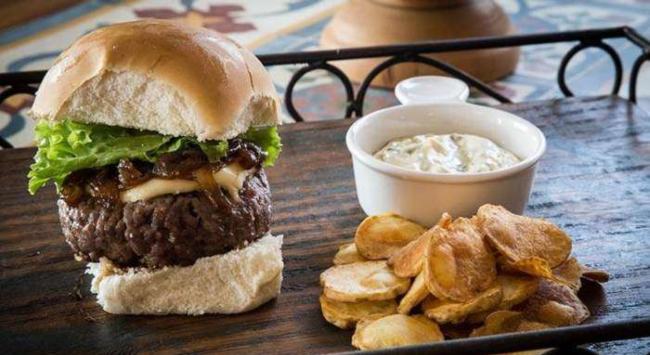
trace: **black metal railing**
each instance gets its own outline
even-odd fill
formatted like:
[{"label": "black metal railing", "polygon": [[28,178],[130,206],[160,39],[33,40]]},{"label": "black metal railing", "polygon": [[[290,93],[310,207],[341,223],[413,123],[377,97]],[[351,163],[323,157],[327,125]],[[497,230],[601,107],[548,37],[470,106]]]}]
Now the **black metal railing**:
[{"label": "black metal railing", "polygon": [[[421,63],[435,68],[461,80],[470,86],[502,103],[510,103],[511,100],[497,92],[487,84],[467,73],[445,62],[426,56],[435,53],[524,46],[566,42],[579,42],[565,54],[560,63],[557,75],[558,87],[566,97],[574,95],[566,83],[566,68],[573,57],[579,52],[588,48],[599,48],[610,56],[614,64],[615,76],[611,94],[615,95],[619,93],[623,82],[623,64],[616,50],[603,40],[619,38],[626,39],[642,50],[631,68],[628,90],[629,101],[636,102],[636,89],[640,69],[643,63],[650,60],[650,41],[632,28],[624,26],[612,28],[547,33],[437,41],[394,45],[326,50],[292,53],[269,54],[257,56],[265,66],[288,65],[305,65],[294,72],[285,90],[285,102],[288,113],[298,122],[305,120],[294,104],[293,97],[296,84],[308,73],[317,70],[325,70],[339,79],[345,91],[347,103],[344,114],[345,118],[358,117],[363,115],[363,106],[370,85],[375,78],[386,69],[399,63],[412,62]],[[18,94],[34,94],[46,71],[31,71],[0,74],[0,88],[4,88],[0,95],[0,104],[9,97]],[[356,91],[349,77],[341,70],[330,63],[341,60],[354,60],[364,58],[388,58],[370,71]],[[0,136],[0,147],[10,148],[11,144]]]},{"label": "black metal railing", "polygon": [[[285,103],[290,114],[297,121],[304,120],[293,104],[293,90],[297,82],[308,72],[321,69],[328,71],[340,79],[346,92],[348,105],[345,110],[345,118],[363,115],[363,106],[367,92],[371,83],[381,72],[394,65],[407,62],[416,62],[431,66],[463,81],[470,86],[502,103],[510,103],[511,101],[478,79],[455,67],[439,60],[424,56],[433,53],[525,46],[564,42],[579,42],[567,52],[560,63],[557,78],[560,89],[565,96],[574,96],[566,83],[566,68],[576,53],[588,48],[599,48],[606,52],[613,60],[615,71],[615,79],[611,94],[619,94],[623,76],[623,66],[620,57],[614,48],[603,41],[607,39],[624,38],[640,48],[641,53],[635,61],[630,74],[629,87],[629,99],[636,103],[636,87],[640,68],[644,62],[650,60],[650,41],[628,26],[602,29],[519,35],[500,37],[487,37],[458,40],[451,40],[369,47],[278,54],[260,55],[260,60],[267,66],[297,64],[307,65],[294,73],[285,92]],[[336,67],[328,63],[334,61],[378,57],[389,57],[372,69],[360,85],[355,96],[350,79]]]}]

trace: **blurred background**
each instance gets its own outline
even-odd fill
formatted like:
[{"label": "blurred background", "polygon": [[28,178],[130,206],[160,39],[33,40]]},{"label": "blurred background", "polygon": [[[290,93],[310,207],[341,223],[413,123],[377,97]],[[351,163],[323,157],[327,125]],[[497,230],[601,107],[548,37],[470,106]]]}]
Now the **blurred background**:
[{"label": "blurred background", "polygon": [[[471,36],[546,32],[628,25],[633,27],[646,36],[650,36],[650,0],[368,0],[90,0],[23,0],[0,2],[0,72],[48,69],[59,53],[81,35],[108,24],[144,18],[161,18],[182,21],[225,33],[257,54],[304,51],[345,46],[373,45],[418,40],[459,38]],[[559,61],[575,43],[527,46],[521,50],[477,53],[462,52],[450,57],[442,57],[487,80],[500,92],[516,102],[548,99],[561,96],[556,79]],[[345,104],[343,89],[337,79],[317,70],[300,81],[294,94],[297,108],[309,120],[334,119],[343,117]],[[609,57],[597,48],[578,52],[568,67],[567,82],[576,95],[600,95],[609,93],[614,76],[614,69]],[[29,96],[14,96],[0,105],[0,134],[16,146],[32,145],[33,122],[25,115],[32,102]],[[390,90],[391,83],[404,75],[422,74],[421,68],[405,67],[378,79],[367,100],[366,112],[398,103]],[[626,70],[621,95],[627,96],[627,74],[640,50],[624,40],[607,41],[615,47],[622,58]],[[641,107],[650,109],[650,64],[646,63],[639,78],[638,96]],[[278,90],[282,94],[296,66],[278,66],[269,68]],[[353,77],[362,74],[372,63],[343,63],[343,69]],[[494,102],[473,92],[470,101],[490,104]]]}]

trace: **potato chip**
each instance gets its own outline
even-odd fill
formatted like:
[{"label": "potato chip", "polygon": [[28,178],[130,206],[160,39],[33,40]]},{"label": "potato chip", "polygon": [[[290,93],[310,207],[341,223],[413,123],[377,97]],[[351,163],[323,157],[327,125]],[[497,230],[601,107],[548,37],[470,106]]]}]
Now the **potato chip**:
[{"label": "potato chip", "polygon": [[426,316],[433,319],[440,324],[444,324],[451,323],[456,324],[464,321],[468,315],[475,313],[491,310],[497,307],[501,301],[502,295],[500,286],[496,285],[481,293],[474,298],[464,303],[458,303],[451,301],[441,300],[433,297],[429,297],[422,303],[422,310]]},{"label": "potato chip", "polygon": [[502,274],[497,276],[497,281],[501,288],[502,294],[502,298],[498,308],[505,310],[523,302],[535,294],[539,284],[539,279],[534,277],[523,275],[512,275]]},{"label": "potato chip", "polygon": [[341,302],[333,300],[321,295],[319,299],[323,316],[328,322],[342,329],[352,329],[361,319],[377,319],[388,315],[397,313],[397,302],[394,300],[353,302]]},{"label": "potato chip", "polygon": [[363,350],[371,350],[439,341],[445,340],[437,324],[421,315],[411,316],[397,314],[370,321],[363,321],[358,323],[356,330],[352,337],[352,345],[357,348]]},{"label": "potato chip", "polygon": [[[542,319],[547,322],[559,326],[579,324],[582,320],[576,318],[574,309],[572,306],[566,305],[556,301],[549,301],[539,306],[535,317],[539,319]],[[588,315],[584,318],[588,317]]]},{"label": "potato chip", "polygon": [[431,235],[427,231],[415,240],[411,242],[394,254],[388,260],[388,264],[392,267],[395,274],[401,277],[414,277],[418,275],[422,269],[425,254]]},{"label": "potato chip", "polygon": [[516,330],[517,332],[534,331],[552,328],[550,325],[543,323],[533,321],[523,320],[518,326]]},{"label": "potato chip", "polygon": [[552,223],[542,219],[526,217],[513,214],[501,206],[487,204],[480,207],[477,213],[479,225],[490,243],[499,253],[505,257],[510,267],[535,276],[551,278],[552,274],[551,269],[559,265],[567,259],[571,251],[572,243],[570,237],[563,231]]},{"label": "potato chip", "polygon": [[337,253],[334,257],[333,262],[334,265],[342,265],[351,263],[369,261],[359,254],[355,244],[353,243],[349,243],[341,245]]},{"label": "potato chip", "polygon": [[416,239],[427,230],[423,227],[394,213],[388,213],[367,217],[358,227],[355,234],[355,244],[360,254],[364,257],[372,260],[387,259],[410,242]]},{"label": "potato chip", "polygon": [[588,318],[590,314],[587,308],[576,295],[570,287],[550,280],[542,279],[538,289],[534,295],[521,305],[521,310],[529,319],[555,326],[577,325],[581,323]]},{"label": "potato chip", "polygon": [[[425,232],[416,239],[408,244],[392,255],[388,261],[388,264],[393,267],[395,274],[401,277],[414,277],[418,275],[422,269],[423,262],[426,251],[431,235],[429,232]],[[442,228],[446,228],[451,222],[451,215],[444,213],[436,225]]]},{"label": "potato chip", "polygon": [[470,337],[485,336],[512,332],[516,331],[524,318],[523,314],[520,312],[505,310],[499,310],[490,314],[486,317],[484,325],[471,331]]},{"label": "potato chip", "polygon": [[591,281],[600,283],[604,283],[608,281],[610,277],[608,273],[604,270],[598,269],[583,265],[579,265],[581,266],[581,277]]},{"label": "potato chip", "polygon": [[511,262],[505,258],[497,258],[497,261],[501,263],[501,269],[507,272],[524,273],[533,276],[541,277],[549,279],[553,278],[552,270],[547,261],[541,258],[535,256]]},{"label": "potato chip", "polygon": [[561,283],[569,287],[576,293],[580,290],[581,286],[581,281],[582,269],[580,265],[575,257],[571,257],[557,267],[553,269],[553,280]]},{"label": "potato chip", "polygon": [[430,230],[431,238],[427,249],[424,269],[428,290],[439,299],[460,302],[465,302],[474,298],[492,284],[496,278],[496,263],[492,253],[476,226],[468,218],[458,218],[451,223],[447,229],[436,226]]},{"label": "potato chip", "polygon": [[320,282],[324,289],[324,295],[330,299],[343,302],[376,301],[392,299],[405,292],[409,289],[410,283],[410,279],[397,277],[390,269],[384,261],[369,261],[364,262],[333,266],[323,272],[320,277]]},{"label": "potato chip", "polygon": [[453,220],[450,214],[444,212],[436,224],[436,226],[438,226],[442,228],[449,228]]},{"label": "potato chip", "polygon": [[439,326],[443,334],[445,339],[450,339],[448,340],[456,339],[467,338],[472,330],[472,328],[465,323],[455,324],[451,324],[439,325]]},{"label": "potato chip", "polygon": [[[536,292],[539,284],[539,279],[531,276],[523,275],[516,275],[502,274],[497,276],[497,281],[501,288],[502,294],[501,302],[499,304],[495,309],[502,310],[507,310],[518,304],[522,303]],[[470,324],[476,324],[483,323],[491,311],[485,311],[471,314],[464,320]]]},{"label": "potato chip", "polygon": [[425,281],[424,274],[420,273],[415,279],[411,286],[409,290],[404,296],[401,300],[398,307],[398,313],[405,314],[409,314],[411,310],[425,299],[429,294],[429,292]]},{"label": "potato chip", "polygon": [[523,273],[519,270],[513,267],[511,263],[508,259],[501,255],[497,253],[496,252],[495,257],[497,265],[498,273],[517,274],[521,274]]},{"label": "potato chip", "polygon": [[[354,242],[341,245],[333,261],[335,265],[322,273],[320,279],[323,290],[320,300],[323,317],[330,323],[345,330],[356,327],[351,344],[364,351],[436,341],[451,338],[543,330],[553,327],[579,324],[589,317],[589,311],[577,296],[583,279],[606,282],[610,276],[604,271],[581,265],[571,254],[572,244],[570,237],[557,226],[545,220],[514,215],[501,206],[483,205],[474,217],[453,219],[444,213],[437,225],[428,230],[395,214],[386,214],[368,217],[357,228]],[[412,312],[425,314],[408,315]]]},{"label": "potato chip", "polygon": [[[539,283],[539,279],[531,276],[523,275],[517,275],[501,274],[497,276],[497,282],[501,289],[502,293],[501,301],[500,302],[496,309],[501,310],[507,310],[523,302],[536,293]],[[464,320],[470,324],[476,324],[483,323],[488,315],[491,314],[491,311],[484,311],[471,314]]]},{"label": "potato chip", "polygon": [[546,324],[525,319],[525,315],[521,312],[506,310],[501,310],[489,314],[485,320],[485,324],[481,327],[474,329],[470,335],[470,337],[483,336],[507,333],[516,332],[520,332],[541,330],[551,328],[551,326]]},{"label": "potato chip", "polygon": [[494,311],[483,311],[485,312],[480,312],[468,315],[465,320],[466,323],[472,325],[484,323],[487,316],[493,312]]}]

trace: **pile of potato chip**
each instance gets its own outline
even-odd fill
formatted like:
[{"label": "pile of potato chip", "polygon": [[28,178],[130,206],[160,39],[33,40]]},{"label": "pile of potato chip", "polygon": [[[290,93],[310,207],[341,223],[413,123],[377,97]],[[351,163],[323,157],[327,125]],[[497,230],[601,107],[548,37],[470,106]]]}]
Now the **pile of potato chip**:
[{"label": "pile of potato chip", "polygon": [[334,265],[322,273],[320,279],[323,290],[320,300],[323,316],[328,322],[342,329],[355,329],[351,345],[363,350],[441,341],[445,338],[471,337],[579,324],[589,317],[589,311],[577,296],[583,278],[602,283],[609,279],[606,272],[581,265],[571,254],[572,239],[557,226],[545,220],[512,214],[503,207],[488,204],[481,207],[473,218],[453,218],[445,213],[435,227],[428,229],[395,214],[386,214],[368,217],[359,225],[353,242],[341,246],[333,261]]}]

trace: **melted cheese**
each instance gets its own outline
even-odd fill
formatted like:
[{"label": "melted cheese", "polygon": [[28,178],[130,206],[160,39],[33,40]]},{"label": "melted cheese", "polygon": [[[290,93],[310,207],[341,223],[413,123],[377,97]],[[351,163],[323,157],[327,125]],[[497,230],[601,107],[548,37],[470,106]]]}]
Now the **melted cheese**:
[{"label": "melted cheese", "polygon": [[239,191],[243,186],[243,184],[248,176],[253,172],[253,169],[247,170],[243,169],[239,164],[231,164],[213,173],[214,181],[228,191],[232,198],[239,201]]},{"label": "melted cheese", "polygon": [[179,194],[198,190],[200,186],[196,181],[180,179],[167,179],[153,178],[139,185],[127,190],[121,192],[120,197],[123,202],[132,202],[149,199],[166,194]]},{"label": "melted cheese", "polygon": [[[153,178],[139,185],[127,190],[121,192],[120,197],[122,201],[126,203],[149,199],[163,195],[170,194],[177,194],[195,191],[200,189],[199,183],[193,180],[177,179],[167,179]],[[254,169],[247,170],[243,169],[240,165],[235,163],[227,166],[213,173],[213,177],[216,183],[225,189],[233,199],[239,201],[239,191],[242,187],[247,177],[253,173]]]}]

